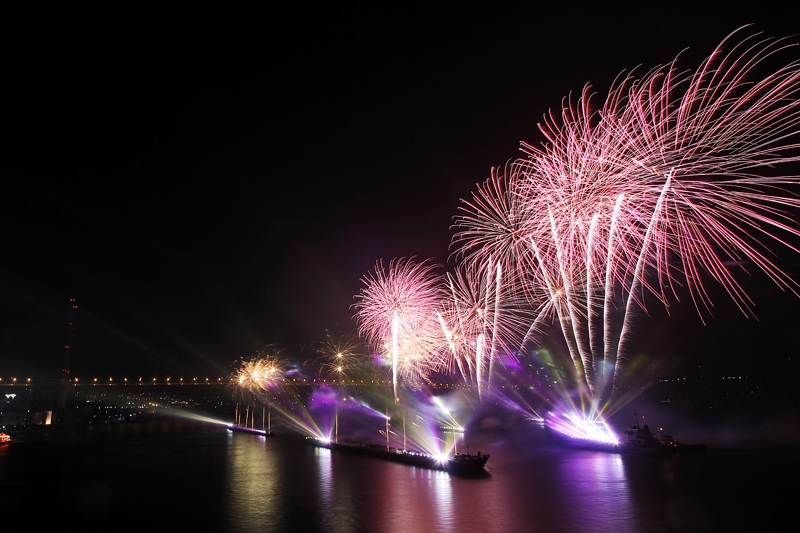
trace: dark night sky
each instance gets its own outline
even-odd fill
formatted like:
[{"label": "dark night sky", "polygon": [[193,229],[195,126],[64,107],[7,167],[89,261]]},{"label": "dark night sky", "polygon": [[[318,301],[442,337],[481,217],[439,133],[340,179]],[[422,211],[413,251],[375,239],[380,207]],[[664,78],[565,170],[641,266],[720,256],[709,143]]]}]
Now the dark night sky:
[{"label": "dark night sky", "polygon": [[[742,7],[727,1],[699,12],[674,3],[609,7],[600,2],[544,8],[538,2],[490,3],[478,8],[462,2],[401,3],[357,2],[316,3],[288,2],[292,6],[237,12],[32,10],[6,13],[2,20],[2,104],[0,108],[0,221],[4,230],[0,275],[0,376],[58,368],[63,355],[68,297],[79,302],[72,356],[74,372],[174,372],[225,375],[235,360],[273,342],[296,354],[304,343],[324,338],[326,328],[338,333],[355,332],[351,307],[363,277],[379,260],[413,256],[447,262],[451,220],[460,202],[494,167],[518,156],[519,141],[541,142],[536,123],[567,94],[592,81],[601,94],[622,69],[666,63],[684,48],[691,68],[731,31],[749,22],[770,37],[800,33],[800,25],[791,14],[762,2]],[[748,322],[732,313],[738,332],[750,326],[760,332],[738,343],[784,345],[797,339],[774,331],[797,322],[800,302],[773,293],[757,303],[778,302],[772,321]],[[685,324],[700,324],[686,305],[685,313],[651,339],[669,338]],[[724,321],[704,329],[704,349],[714,350]]]}]

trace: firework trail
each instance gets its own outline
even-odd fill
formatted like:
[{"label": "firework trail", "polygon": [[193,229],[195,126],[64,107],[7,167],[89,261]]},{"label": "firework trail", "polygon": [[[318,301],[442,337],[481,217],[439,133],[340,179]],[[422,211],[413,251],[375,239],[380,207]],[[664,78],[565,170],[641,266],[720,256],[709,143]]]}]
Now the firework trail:
[{"label": "firework trail", "polygon": [[525,300],[519,297],[519,292],[508,288],[514,286],[515,281],[509,276],[504,276],[501,262],[490,262],[482,268],[458,269],[452,274],[448,273],[446,277],[446,298],[438,315],[441,326],[447,340],[447,345],[451,359],[450,370],[457,367],[465,382],[474,384],[480,397],[484,388],[488,388],[494,371],[493,364],[499,353],[512,358],[530,322],[530,314]]},{"label": "firework trail", "polygon": [[800,234],[793,212],[800,202],[788,189],[797,185],[800,177],[780,170],[800,158],[800,63],[794,59],[777,68],[770,66],[790,47],[785,41],[749,36],[736,43],[734,31],[694,72],[679,70],[677,59],[636,77],[632,72],[619,77],[598,110],[588,85],[577,99],[565,101],[560,116],[550,113],[539,127],[547,140],[540,148],[523,142],[525,156],[481,184],[456,218],[454,242],[463,261],[478,265],[490,256],[514,269],[531,307],[539,312],[539,320],[558,322],[580,383],[594,399],[619,385],[635,308],[644,309],[648,293],[668,308],[685,289],[702,319],[711,314],[711,300],[704,284],[709,277],[721,285],[745,315],[752,315],[752,303],[735,276],[732,265],[753,265],[782,288],[797,293],[797,284],[773,262],[770,243],[796,250],[789,241]]},{"label": "firework trail", "polygon": [[357,297],[358,301],[354,306],[357,310],[356,317],[360,334],[376,349],[389,356],[392,363],[392,380],[395,398],[400,380],[412,387],[420,386],[430,373],[447,369],[448,359],[442,347],[446,341],[441,329],[437,314],[442,297],[440,278],[434,272],[436,267],[427,262],[416,262],[412,259],[399,258],[391,261],[387,269],[379,260],[374,271],[363,278],[365,286]]}]

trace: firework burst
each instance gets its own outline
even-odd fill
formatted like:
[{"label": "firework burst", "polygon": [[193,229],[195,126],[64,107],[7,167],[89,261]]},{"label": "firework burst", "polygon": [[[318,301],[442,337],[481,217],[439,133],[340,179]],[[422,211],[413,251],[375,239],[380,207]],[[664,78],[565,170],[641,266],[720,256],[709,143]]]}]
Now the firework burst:
[{"label": "firework burst", "polygon": [[305,363],[307,365],[318,368],[318,376],[332,379],[334,383],[341,383],[356,376],[364,377],[366,371],[364,347],[362,341],[359,337],[351,335],[344,335],[334,338],[328,330],[326,334],[327,340],[322,343],[313,345],[312,350],[319,356]]},{"label": "firework burst", "polygon": [[444,300],[442,310],[437,314],[447,341],[447,349],[452,362],[449,366],[451,372],[456,367],[466,382],[476,385],[480,397],[483,389],[489,387],[496,359],[505,358],[514,358],[530,323],[530,308],[514,287],[516,270],[511,269],[504,272],[502,263],[490,261],[484,268],[459,268],[452,274],[448,273],[446,277],[446,293],[449,297]]},{"label": "firework burst", "polygon": [[594,107],[588,86],[576,100],[567,100],[560,115],[550,113],[539,127],[548,140],[540,148],[523,142],[525,156],[492,177],[464,204],[456,222],[454,241],[465,261],[476,263],[490,256],[505,265],[513,265],[531,307],[539,310],[540,319],[558,322],[579,380],[591,397],[601,396],[620,376],[620,362],[626,358],[633,308],[645,308],[648,293],[668,307],[685,289],[701,317],[710,315],[711,301],[704,283],[709,277],[721,285],[745,314],[752,314],[752,303],[729,265],[749,265],[763,272],[781,287],[796,293],[797,284],[773,262],[768,243],[792,247],[788,239],[800,235],[793,213],[800,203],[788,189],[800,181],[797,175],[780,171],[784,164],[800,161],[800,62],[791,61],[762,75],[787,45],[785,41],[749,36],[736,43],[733,32],[693,73],[678,69],[678,59],[636,77],[632,73],[618,77],[600,108]]},{"label": "firework burst", "polygon": [[[266,349],[250,359],[239,361],[229,381],[234,389],[234,398],[244,405],[245,427],[249,422],[252,428],[255,423],[255,407],[262,406],[262,428],[269,432],[271,412],[271,405],[287,392],[286,381],[286,369],[287,361],[279,350]],[[237,402],[236,422],[239,424],[240,415]]]},{"label": "firework burst", "polygon": [[386,269],[382,262],[378,262],[374,272],[363,278],[365,286],[357,297],[358,301],[354,306],[357,310],[356,317],[360,333],[379,351],[391,360],[393,385],[396,398],[399,379],[413,388],[425,381],[430,373],[445,370],[448,362],[441,349],[444,339],[437,316],[437,312],[442,298],[440,278],[435,273],[435,266],[427,262],[416,262],[412,259],[394,259]]}]

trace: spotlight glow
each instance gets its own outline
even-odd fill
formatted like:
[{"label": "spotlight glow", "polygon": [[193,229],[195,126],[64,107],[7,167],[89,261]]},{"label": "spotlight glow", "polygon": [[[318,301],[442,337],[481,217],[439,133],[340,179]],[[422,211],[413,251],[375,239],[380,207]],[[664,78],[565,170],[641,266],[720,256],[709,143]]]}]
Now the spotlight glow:
[{"label": "spotlight glow", "polygon": [[566,413],[558,414],[553,413],[548,416],[545,421],[547,427],[554,430],[563,435],[570,438],[597,442],[603,444],[614,445],[618,445],[618,439],[604,421],[600,417],[587,419],[581,414],[570,414]]}]

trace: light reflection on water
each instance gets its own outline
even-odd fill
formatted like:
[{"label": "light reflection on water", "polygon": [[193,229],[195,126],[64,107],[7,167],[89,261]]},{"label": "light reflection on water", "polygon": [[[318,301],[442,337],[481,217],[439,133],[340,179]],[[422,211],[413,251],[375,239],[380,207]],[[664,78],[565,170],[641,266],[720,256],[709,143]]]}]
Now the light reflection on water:
[{"label": "light reflection on water", "polygon": [[448,473],[442,472],[433,472],[431,478],[431,487],[434,493],[436,510],[437,522],[439,526],[438,531],[447,531],[451,529],[453,522],[453,508],[451,479]]},{"label": "light reflection on water", "polygon": [[271,438],[228,432],[210,424],[153,422],[148,424],[95,427],[68,433],[34,434],[0,451],[0,517],[4,531],[25,528],[34,516],[36,524],[52,530],[66,523],[82,523],[89,530],[104,530],[112,523],[115,531],[157,531],[378,532],[538,533],[588,531],[667,533],[673,531],[791,531],[800,517],[794,471],[800,469],[798,450],[710,452],[706,454],[668,457],[629,456],[556,448],[527,431],[466,434],[464,447],[491,453],[488,475],[478,478],[465,478],[362,456],[306,446],[300,437],[290,432]]},{"label": "light reflection on water", "polygon": [[598,452],[584,452],[568,455],[566,460],[559,461],[558,482],[569,501],[568,507],[570,511],[564,515],[566,529],[577,531],[588,531],[602,523],[609,530],[621,532],[635,532],[642,531],[631,503],[629,483],[624,470],[622,457],[618,454]]},{"label": "light reflection on water", "polygon": [[335,483],[333,468],[333,452],[325,448],[313,448],[319,467],[319,492],[321,504],[321,524],[323,530],[335,533],[343,533],[358,531],[358,523],[355,506],[353,500],[353,494],[348,482]]},{"label": "light reflection on water", "polygon": [[[452,515],[451,491],[449,473],[424,469],[397,464],[392,464],[392,471],[397,475],[395,486],[387,486],[376,503],[381,513],[380,520],[376,520],[378,527],[375,531],[407,531],[411,532],[434,531],[451,531]],[[408,470],[405,475],[400,474],[401,467]]]},{"label": "light reflection on water", "polygon": [[[640,531],[640,521],[630,497],[630,487],[621,456],[614,454],[562,450],[528,457],[507,455],[497,461],[496,469],[481,478],[464,478],[444,472],[418,468],[317,448],[315,459],[319,469],[319,490],[325,515],[322,531],[346,532],[357,531],[459,532],[464,531],[498,532],[521,531]],[[505,453],[520,453],[511,447]],[[347,495],[346,502],[339,492]]]},{"label": "light reflection on water", "polygon": [[464,478],[440,471],[434,471],[318,448],[311,448],[310,454],[318,470],[317,483],[321,517],[319,530],[340,533],[360,531],[421,533],[475,531],[486,532],[541,531],[640,531],[639,522],[629,496],[629,485],[620,455],[589,452],[571,452],[546,454],[516,463],[499,461],[496,470],[479,478]]},{"label": "light reflection on water", "polygon": [[281,486],[283,471],[277,463],[275,454],[268,449],[266,437],[229,433],[227,452],[227,473],[226,484],[228,521],[235,531],[245,531],[254,529],[269,530],[277,528],[281,523],[284,515],[282,506],[278,505],[278,492]]}]

